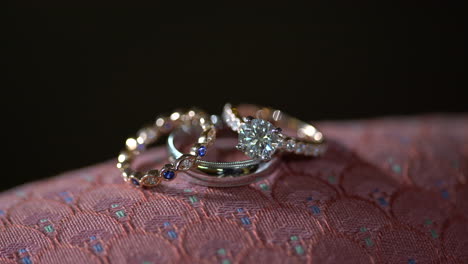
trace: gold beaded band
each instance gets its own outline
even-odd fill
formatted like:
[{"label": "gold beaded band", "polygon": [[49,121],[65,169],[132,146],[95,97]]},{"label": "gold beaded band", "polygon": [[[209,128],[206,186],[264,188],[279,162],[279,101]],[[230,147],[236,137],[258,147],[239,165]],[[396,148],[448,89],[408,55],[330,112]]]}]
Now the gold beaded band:
[{"label": "gold beaded band", "polygon": [[[117,167],[121,170],[124,180],[131,183],[136,186],[154,187],[160,184],[163,180],[170,181],[174,179],[178,171],[186,171],[198,164],[199,158],[205,156],[208,148],[214,141],[216,136],[216,129],[209,116],[203,112],[196,110],[191,110],[183,113],[179,112],[173,112],[170,116],[157,118],[153,125],[143,128],[138,132],[136,137],[126,139],[126,149],[122,151],[118,157]],[[202,131],[197,141],[191,149],[190,154],[184,154],[172,162],[164,165],[159,171],[155,169],[142,172],[132,169],[131,164],[135,158],[149,146],[157,141],[162,136],[169,134],[176,128],[182,125],[197,125],[201,127]]]},{"label": "gold beaded band", "polygon": [[[242,105],[235,107],[228,103],[224,106],[223,113],[223,118],[225,122],[231,129],[239,134],[239,143],[236,147],[252,158],[265,160],[269,160],[276,151],[284,151],[309,156],[320,156],[325,152],[326,148],[325,142],[323,134],[310,124],[297,119],[286,114],[279,110],[251,105]],[[296,134],[296,137],[292,137],[285,134],[285,132],[289,134]]]}]

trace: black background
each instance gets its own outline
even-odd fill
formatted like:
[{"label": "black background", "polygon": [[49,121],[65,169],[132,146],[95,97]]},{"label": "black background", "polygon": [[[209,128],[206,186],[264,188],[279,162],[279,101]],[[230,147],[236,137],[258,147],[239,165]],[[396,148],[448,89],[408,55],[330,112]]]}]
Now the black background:
[{"label": "black background", "polygon": [[462,8],[448,1],[402,2],[388,1],[350,2],[346,4],[310,1],[308,6],[284,2],[278,3],[270,2],[248,7],[226,6],[212,6],[208,8],[197,3],[190,6],[177,2],[177,6],[158,6],[154,8],[126,8],[104,9],[74,8],[22,8],[12,5],[7,8],[7,28],[2,38],[6,44],[7,84],[3,87],[2,103],[4,109],[3,141],[8,159],[4,162],[1,189],[115,157],[127,136],[133,134],[141,125],[152,121],[157,114],[195,105],[217,114],[225,101],[248,102],[278,107],[305,120],[342,119],[441,112],[467,112],[465,65],[466,47]]}]

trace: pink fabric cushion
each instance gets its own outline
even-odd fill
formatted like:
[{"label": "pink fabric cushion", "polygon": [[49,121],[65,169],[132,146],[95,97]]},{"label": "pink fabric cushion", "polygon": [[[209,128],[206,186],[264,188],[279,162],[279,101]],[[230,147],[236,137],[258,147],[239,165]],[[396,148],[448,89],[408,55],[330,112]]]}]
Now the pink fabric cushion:
[{"label": "pink fabric cushion", "polygon": [[340,122],[325,122],[318,125],[331,140],[329,152],[321,159],[307,159],[290,156],[285,158],[280,167],[270,177],[246,187],[220,189],[192,185],[178,178],[173,182],[148,190],[137,189],[123,182],[113,161],[66,173],[50,179],[21,186],[0,195],[0,263],[311,263],[468,263],[468,190],[466,182],[468,171],[468,116],[425,116],[411,118]]}]

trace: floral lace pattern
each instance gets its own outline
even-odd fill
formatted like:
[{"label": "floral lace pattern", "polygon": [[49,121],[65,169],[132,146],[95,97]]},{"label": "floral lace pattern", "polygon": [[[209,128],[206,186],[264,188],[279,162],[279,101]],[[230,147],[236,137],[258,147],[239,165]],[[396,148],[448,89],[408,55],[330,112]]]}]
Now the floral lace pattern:
[{"label": "floral lace pattern", "polygon": [[[70,172],[42,181],[26,184],[0,194],[0,263],[291,263],[468,263],[468,187],[466,183],[468,172],[468,117],[462,116],[428,116],[407,118],[341,122],[323,122],[319,127],[330,140],[329,150],[323,158],[313,159],[286,155],[282,164],[271,176],[248,186],[236,188],[211,188],[189,184],[180,177],[172,182],[152,189],[138,189],[123,182],[113,161]],[[149,152],[145,158],[151,160],[155,152]],[[162,147],[155,153],[160,156],[164,155]]]}]

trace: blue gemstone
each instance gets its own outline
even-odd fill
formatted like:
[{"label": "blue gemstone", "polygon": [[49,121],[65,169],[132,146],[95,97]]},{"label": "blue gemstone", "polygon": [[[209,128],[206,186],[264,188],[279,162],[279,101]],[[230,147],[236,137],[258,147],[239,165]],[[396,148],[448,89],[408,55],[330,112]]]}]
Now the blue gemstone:
[{"label": "blue gemstone", "polygon": [[175,175],[174,171],[168,170],[169,171],[165,171],[163,174],[164,178],[168,180],[170,180],[174,178],[175,176]]},{"label": "blue gemstone", "polygon": [[138,180],[137,180],[133,178],[131,179],[131,183],[137,186],[139,185],[139,184]]},{"label": "blue gemstone", "polygon": [[198,155],[202,157],[206,155],[207,150],[205,146],[201,146],[200,148],[199,146],[198,152],[197,150]]}]

